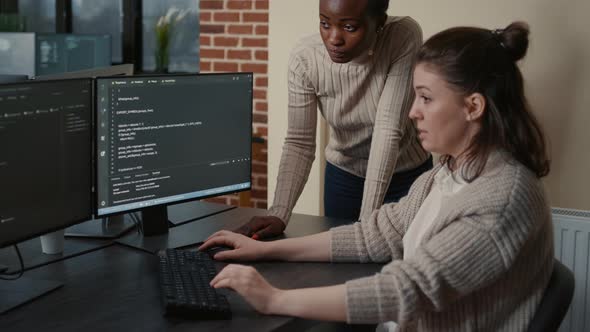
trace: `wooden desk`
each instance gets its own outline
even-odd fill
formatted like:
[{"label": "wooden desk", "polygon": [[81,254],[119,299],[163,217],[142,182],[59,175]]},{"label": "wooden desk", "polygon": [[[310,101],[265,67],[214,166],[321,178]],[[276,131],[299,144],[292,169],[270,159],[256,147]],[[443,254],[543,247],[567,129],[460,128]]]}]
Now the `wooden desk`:
[{"label": "wooden desk", "polygon": [[[31,278],[54,279],[64,282],[65,286],[0,317],[0,330],[5,331],[122,331],[270,331],[275,330],[302,331],[315,326],[319,322],[281,316],[268,316],[259,314],[238,295],[228,290],[221,291],[228,296],[233,316],[232,320],[214,321],[191,321],[163,316],[157,277],[157,261],[155,256],[147,252],[120,245],[113,245],[105,248],[29,271],[25,275]],[[354,278],[370,275],[380,270],[381,264],[289,263],[283,262],[262,262],[253,264],[270,283],[280,288],[293,288],[322,286],[338,284]],[[217,229],[237,226],[251,214],[260,214],[261,210],[238,208],[195,222],[174,228],[170,231],[193,224],[192,230],[200,229],[209,232],[217,225]],[[319,232],[342,223],[337,220],[303,215],[294,215],[286,231],[286,237],[292,237]],[[192,236],[205,236],[203,231],[196,231]],[[219,269],[225,264],[217,262]],[[175,241],[172,237],[168,236],[168,240]]]}]

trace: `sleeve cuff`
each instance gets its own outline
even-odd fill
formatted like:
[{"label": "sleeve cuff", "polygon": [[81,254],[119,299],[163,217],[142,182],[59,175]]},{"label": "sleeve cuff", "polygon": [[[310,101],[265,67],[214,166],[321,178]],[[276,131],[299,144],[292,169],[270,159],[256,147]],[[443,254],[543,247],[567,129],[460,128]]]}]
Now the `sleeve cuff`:
[{"label": "sleeve cuff", "polygon": [[367,324],[380,322],[380,314],[379,295],[377,289],[378,287],[375,281],[375,276],[365,277],[366,278],[357,279],[346,282],[346,301],[347,323],[352,324]]},{"label": "sleeve cuff", "polygon": [[287,209],[273,206],[272,207],[268,209],[267,215],[270,216],[278,217],[280,219],[287,225],[291,214]]},{"label": "sleeve cuff", "polygon": [[360,258],[356,243],[357,223],[354,224],[336,227],[331,229],[331,262],[360,262]]}]

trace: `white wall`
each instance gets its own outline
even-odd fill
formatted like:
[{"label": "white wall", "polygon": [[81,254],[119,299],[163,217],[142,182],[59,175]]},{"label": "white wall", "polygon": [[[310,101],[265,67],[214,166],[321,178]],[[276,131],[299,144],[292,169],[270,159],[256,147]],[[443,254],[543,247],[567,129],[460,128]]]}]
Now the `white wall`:
[{"label": "white wall", "polygon": [[[521,64],[526,83],[528,98],[550,141],[552,159],[552,171],[545,181],[552,205],[569,208],[590,210],[590,123],[590,38],[588,34],[590,23],[586,16],[590,13],[590,0],[555,1],[551,0],[488,1],[478,0],[391,0],[389,14],[394,15],[410,15],[422,25],[425,38],[445,28],[460,25],[472,25],[490,28],[501,28],[515,20],[525,20],[531,25],[531,43],[528,54]],[[272,0],[270,5],[269,48],[269,203],[273,198],[282,144],[286,130],[287,106],[286,70],[289,51],[299,37],[318,31],[318,0]],[[321,171],[316,160],[310,180],[295,211],[316,214],[320,214]]]},{"label": "white wall", "polygon": [[[282,148],[287,129],[287,68],[290,51],[298,40],[303,37],[318,32],[319,21],[318,16],[319,0],[271,0],[269,10],[269,76],[268,99],[269,106],[268,123],[268,201],[270,206],[273,200]],[[321,214],[323,210],[323,169],[325,161],[323,157],[323,138],[325,134],[325,124],[318,121],[316,156],[307,184],[294,210],[296,212],[317,215]]]}]

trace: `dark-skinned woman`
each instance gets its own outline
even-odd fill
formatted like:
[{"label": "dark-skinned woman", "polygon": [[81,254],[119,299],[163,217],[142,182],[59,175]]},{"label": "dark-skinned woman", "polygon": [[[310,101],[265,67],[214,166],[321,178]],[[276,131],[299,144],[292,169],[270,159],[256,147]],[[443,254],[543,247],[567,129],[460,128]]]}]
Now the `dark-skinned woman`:
[{"label": "dark-skinned woman", "polygon": [[394,202],[406,195],[411,185],[418,176],[432,167],[432,156],[421,147],[413,123],[407,116],[414,97],[411,86],[413,59],[423,40],[420,26],[410,17],[390,17],[386,13],[390,0],[319,0],[319,33],[302,39],[292,51],[289,63],[288,86],[289,90],[288,111],[288,129],[281,158],[273,203],[266,216],[255,217],[235,231],[259,239],[282,234],[306,182],[315,156],[316,125],[318,108],[329,126],[330,137],[325,152],[327,163],[325,171],[324,206],[326,216],[352,221],[368,215],[385,202]]}]

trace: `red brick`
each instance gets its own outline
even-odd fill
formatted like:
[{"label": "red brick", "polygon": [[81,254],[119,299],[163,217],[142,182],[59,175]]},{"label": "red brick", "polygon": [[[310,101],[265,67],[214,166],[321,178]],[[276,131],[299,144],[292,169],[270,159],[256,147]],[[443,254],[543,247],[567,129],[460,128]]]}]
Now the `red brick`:
[{"label": "red brick", "polygon": [[214,40],[214,45],[217,46],[234,47],[238,45],[239,39],[240,38],[228,37],[215,37]]},{"label": "red brick", "polygon": [[213,197],[205,199],[205,201],[215,203],[226,204],[227,202],[225,196],[222,196],[218,197]]},{"label": "red brick", "polygon": [[200,33],[214,33],[212,34],[219,33],[224,33],[225,31],[225,27],[224,25],[216,24],[201,24],[200,27]]},{"label": "red brick", "polygon": [[203,0],[201,1],[200,2],[200,9],[223,9],[223,0]]},{"label": "red brick", "polygon": [[252,34],[253,30],[253,26],[251,25],[229,25],[228,28],[228,33],[233,34]]},{"label": "red brick", "polygon": [[228,59],[236,59],[251,60],[251,51],[249,50],[228,50],[228,56],[227,54]]},{"label": "red brick", "polygon": [[231,0],[227,2],[227,8],[230,9],[251,9],[252,7],[252,1],[250,0]]},{"label": "red brick", "polygon": [[268,35],[268,25],[257,25],[255,29],[255,33],[258,35]]},{"label": "red brick", "polygon": [[239,204],[239,199],[237,198],[233,198],[233,197],[229,199],[229,205],[234,206],[238,206]]},{"label": "red brick", "polygon": [[268,85],[268,78],[266,77],[256,77],[255,82],[255,86],[258,87],[267,87]]},{"label": "red brick", "polygon": [[267,190],[262,190],[256,189],[251,191],[251,196],[252,198],[265,199],[267,198]]},{"label": "red brick", "polygon": [[201,48],[200,53],[201,58],[207,58],[224,59],[225,57],[225,53],[224,49],[202,49]]},{"label": "red brick", "polygon": [[268,111],[268,106],[266,102],[256,102],[255,105],[255,111],[264,111],[264,112]]},{"label": "red brick", "polygon": [[258,60],[268,60],[268,52],[265,50],[256,50],[255,53],[255,59]]},{"label": "red brick", "polygon": [[253,164],[252,167],[252,172],[256,174],[267,174],[267,165]]},{"label": "red brick", "polygon": [[267,70],[267,64],[256,64],[248,63],[245,63],[241,64],[241,70],[245,72],[250,72],[266,74]]},{"label": "red brick", "polygon": [[246,13],[242,13],[242,18],[243,22],[258,22],[267,23],[268,21],[268,13],[252,13],[244,12]]},{"label": "red brick", "polygon": [[255,207],[261,209],[267,209],[267,201],[262,201],[256,200],[255,203]]},{"label": "red brick", "polygon": [[211,45],[211,37],[209,36],[200,36],[200,45],[203,46],[207,46]]},{"label": "red brick", "polygon": [[259,136],[263,136],[264,137],[268,136],[268,129],[265,127],[258,127],[256,131],[255,135]]},{"label": "red brick", "polygon": [[266,90],[258,89],[254,89],[253,93],[253,97],[259,99],[266,99]]},{"label": "red brick", "polygon": [[238,65],[237,63],[229,62],[214,62],[213,67],[214,71],[219,72],[237,72],[238,70]]},{"label": "red brick", "polygon": [[[260,153],[255,156],[258,157],[253,160],[260,164],[266,164],[267,162],[267,157],[268,159],[267,153]],[[261,137],[263,136],[261,136],[257,134],[257,136]]]},{"label": "red brick", "polygon": [[269,0],[255,0],[255,8],[258,9],[264,9],[268,10],[269,8]]},{"label": "red brick", "polygon": [[253,121],[254,123],[267,124],[268,122],[268,117],[266,114],[254,113],[253,116]]},{"label": "red brick", "polygon": [[200,64],[200,71],[211,71],[211,62],[205,62],[201,61]]},{"label": "red brick", "polygon": [[266,188],[268,185],[267,177],[259,177],[257,178],[256,179],[257,185],[261,187]]},{"label": "red brick", "polygon": [[245,47],[267,47],[268,45],[268,39],[266,38],[243,38],[242,41],[242,46]]},{"label": "red brick", "polygon": [[200,18],[200,22],[207,22],[211,21],[212,14],[210,13],[212,12],[201,12],[199,16]]},{"label": "red brick", "polygon": [[240,14],[238,13],[224,12],[215,12],[213,17],[215,22],[239,22],[240,20]]}]

